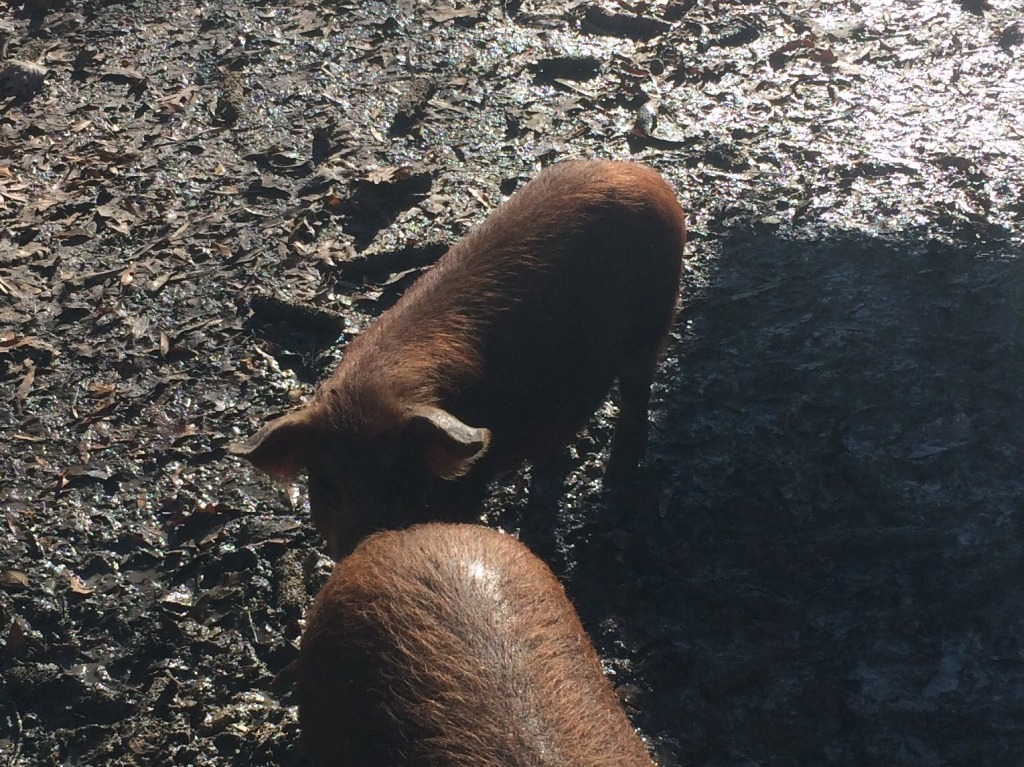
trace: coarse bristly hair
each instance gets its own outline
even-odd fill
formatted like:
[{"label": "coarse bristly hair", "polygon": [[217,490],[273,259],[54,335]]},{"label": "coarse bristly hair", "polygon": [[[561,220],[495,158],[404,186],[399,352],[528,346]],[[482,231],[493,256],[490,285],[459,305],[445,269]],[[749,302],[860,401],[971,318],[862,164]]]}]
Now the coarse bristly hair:
[{"label": "coarse bristly hair", "polygon": [[[633,163],[602,161],[568,161],[548,168],[454,245],[394,306],[348,345],[343,363],[322,388],[347,385],[355,377],[360,387],[384,388],[403,400],[414,398],[420,404],[434,404],[477,378],[494,374],[484,366],[510,341],[516,327],[508,327],[508,317],[531,319],[537,314],[550,333],[570,317],[546,315],[547,305],[564,300],[562,292],[580,286],[582,300],[608,297],[589,283],[594,275],[611,276],[629,293],[632,281],[652,277],[641,287],[645,301],[629,306],[636,314],[653,313],[651,335],[666,333],[678,291],[679,266],[685,238],[683,214],[672,190],[653,169]],[[659,254],[645,260],[620,260],[620,253],[634,250]],[[609,242],[622,242],[622,248],[609,248]],[[612,313],[611,320],[627,320]]]},{"label": "coarse bristly hair", "polygon": [[342,764],[363,767],[561,767],[653,767],[645,747],[631,727],[602,669],[596,654],[560,584],[544,564],[510,536],[480,526],[430,524],[371,536],[340,563],[310,610],[300,652],[298,696],[304,750],[317,767]]},{"label": "coarse bristly hair", "polygon": [[545,169],[461,239],[387,311],[348,344],[337,368],[307,404],[265,425],[254,437],[228,449],[282,480],[305,470],[309,479],[311,514],[333,557],[340,558],[368,533],[426,521],[469,521],[476,518],[490,481],[524,462],[543,463],[571,441],[617,381],[619,412],[604,479],[611,484],[626,479],[645,454],[650,388],[674,318],[686,232],[684,214],[672,188],[655,170],[637,163],[592,160],[558,163]]},{"label": "coarse bristly hair", "polygon": [[[377,427],[411,405],[444,406],[469,423],[489,426],[494,431],[491,466],[503,471],[524,459],[541,459],[568,440],[596,408],[621,370],[654,364],[673,322],[686,225],[674,192],[653,169],[634,163],[574,160],[549,167],[459,241],[392,308],[350,342],[336,372],[320,386],[313,402],[323,433],[347,433],[377,421]],[[559,369],[561,385],[551,386],[543,377]],[[525,421],[546,417],[544,427],[524,426]]]}]

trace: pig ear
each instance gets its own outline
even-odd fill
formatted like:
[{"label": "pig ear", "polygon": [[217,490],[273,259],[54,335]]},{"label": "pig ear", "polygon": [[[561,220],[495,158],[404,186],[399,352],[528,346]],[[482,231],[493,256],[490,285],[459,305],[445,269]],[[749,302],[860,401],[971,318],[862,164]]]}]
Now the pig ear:
[{"label": "pig ear", "polygon": [[485,428],[470,427],[443,409],[426,406],[417,406],[408,411],[407,434],[421,446],[428,465],[435,474],[443,479],[454,479],[464,476],[470,469],[489,449],[490,431]]},{"label": "pig ear", "polygon": [[306,409],[300,409],[271,421],[245,442],[231,444],[228,448],[228,454],[244,457],[261,470],[278,479],[288,479],[293,477],[304,467],[312,430]]}]

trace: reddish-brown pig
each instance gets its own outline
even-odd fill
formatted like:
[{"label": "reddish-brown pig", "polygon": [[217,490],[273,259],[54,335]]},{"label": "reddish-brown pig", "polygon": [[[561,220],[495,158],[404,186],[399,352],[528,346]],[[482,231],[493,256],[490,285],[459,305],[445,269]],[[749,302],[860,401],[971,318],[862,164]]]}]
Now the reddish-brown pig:
[{"label": "reddish-brown pig", "polygon": [[284,479],[306,469],[313,522],[326,539],[330,553],[338,560],[369,532],[432,520],[471,521],[491,479],[525,460],[541,461],[569,442],[618,379],[620,411],[605,478],[615,480],[633,469],[646,448],[650,386],[674,316],[685,236],[684,216],[672,189],[651,167],[625,162],[581,161],[560,163],[547,168],[450,249],[392,308],[348,344],[339,366],[306,405],[266,425],[248,441],[230,449],[272,475]]},{"label": "reddish-brown pig", "polygon": [[297,687],[303,749],[315,767],[355,765],[362,767],[499,767],[515,765],[525,767],[654,767],[644,746],[631,727],[601,667],[600,661],[563,589],[547,567],[514,538],[479,525],[429,524],[372,535],[339,563],[309,611],[299,657]]}]

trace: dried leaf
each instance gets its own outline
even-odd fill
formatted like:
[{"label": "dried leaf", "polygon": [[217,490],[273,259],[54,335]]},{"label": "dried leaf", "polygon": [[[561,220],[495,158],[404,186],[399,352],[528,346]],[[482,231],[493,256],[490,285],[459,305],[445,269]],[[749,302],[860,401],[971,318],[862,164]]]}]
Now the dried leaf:
[{"label": "dried leaf", "polygon": [[190,85],[183,88],[173,93],[157,98],[156,101],[157,107],[160,112],[167,114],[177,113],[183,110],[194,102],[198,92],[198,88]]},{"label": "dried leaf", "polygon": [[26,362],[27,370],[16,390],[16,398],[20,401],[24,401],[27,397],[31,389],[34,382],[36,369],[30,360]]},{"label": "dried leaf", "polygon": [[0,96],[20,98],[27,98],[40,92],[47,72],[46,68],[35,62],[12,60],[0,72]]},{"label": "dried leaf", "polygon": [[77,574],[71,574],[69,577],[69,588],[73,593],[81,595],[89,595],[95,592],[95,589],[86,585],[84,581]]},{"label": "dried leaf", "polygon": [[478,9],[472,7],[456,8],[442,5],[429,8],[423,11],[424,15],[429,19],[437,23],[443,23],[458,19],[472,19],[479,18],[480,12]]},{"label": "dried leaf", "polygon": [[28,574],[23,571],[14,569],[7,569],[0,572],[0,586],[7,588],[28,588],[30,581]]}]

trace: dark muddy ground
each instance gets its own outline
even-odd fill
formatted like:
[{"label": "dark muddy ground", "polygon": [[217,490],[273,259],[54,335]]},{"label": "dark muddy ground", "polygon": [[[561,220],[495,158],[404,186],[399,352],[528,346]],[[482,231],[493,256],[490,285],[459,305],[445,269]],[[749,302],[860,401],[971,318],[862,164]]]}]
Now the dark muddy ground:
[{"label": "dark muddy ground", "polygon": [[[305,396],[344,345],[452,241],[547,161],[602,155],[650,162],[676,185],[693,231],[679,321],[656,394],[653,449],[636,482],[616,497],[602,495],[599,478],[614,412],[609,404],[572,448],[558,492],[525,474],[496,489],[485,514],[543,552],[564,580],[629,710],[661,765],[1024,765],[1024,331],[1021,221],[1024,217],[1024,31],[1017,2],[719,2],[295,3],[33,2],[0,8],[12,73],[38,62],[43,78],[0,76],[0,270],[0,642],[0,762],[6,765],[298,765],[297,731],[286,667],[295,657],[302,612],[329,567],[304,509],[303,487],[280,489],[225,455],[225,445]],[[267,297],[308,301],[335,314],[295,316]]]}]

